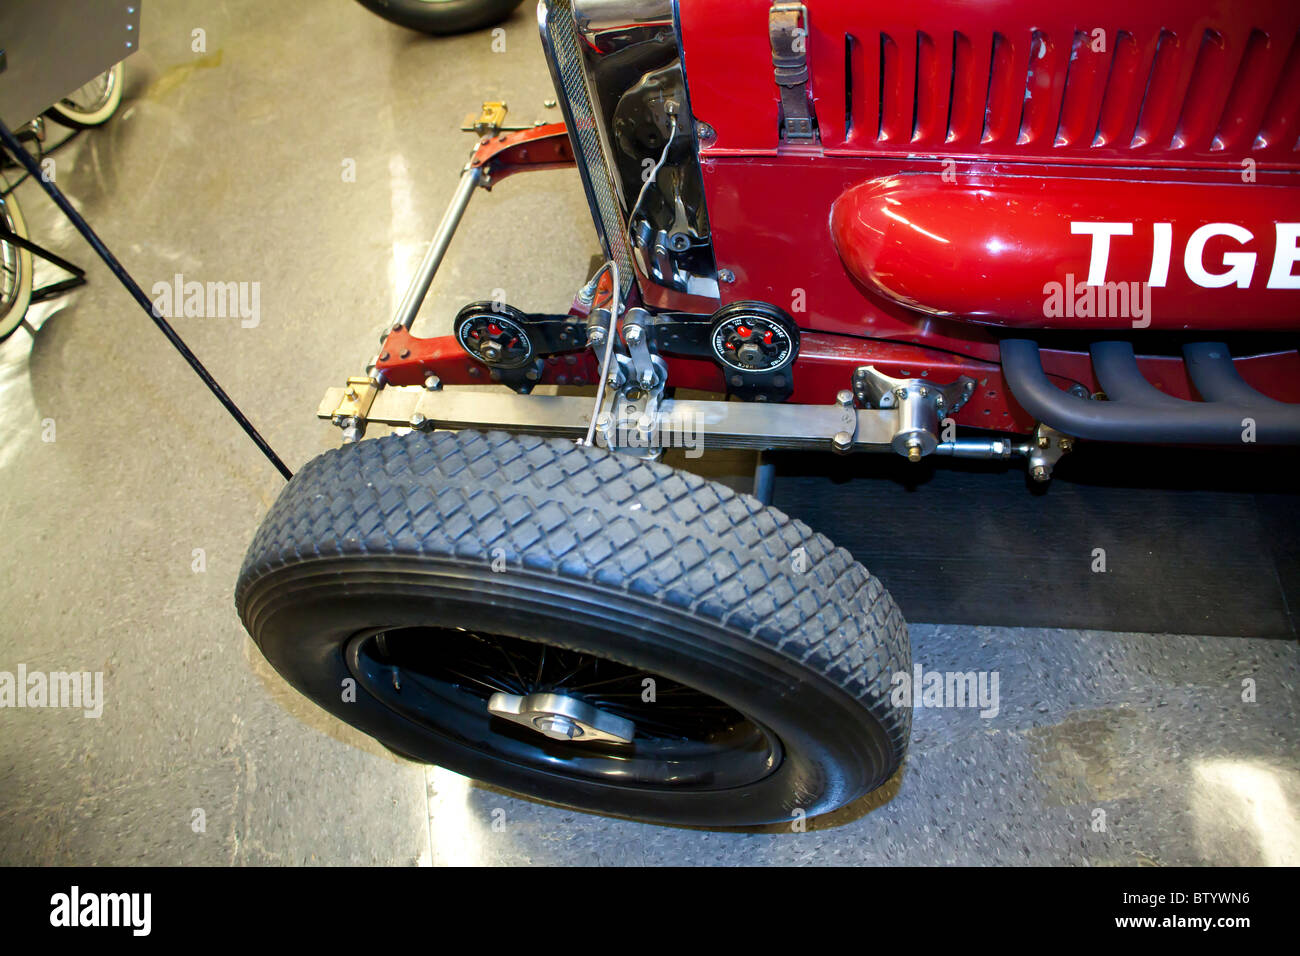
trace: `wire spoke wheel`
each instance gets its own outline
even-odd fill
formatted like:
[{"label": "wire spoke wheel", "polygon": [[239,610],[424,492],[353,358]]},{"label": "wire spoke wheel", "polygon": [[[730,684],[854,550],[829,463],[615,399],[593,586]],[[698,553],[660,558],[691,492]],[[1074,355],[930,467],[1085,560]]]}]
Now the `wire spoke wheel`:
[{"label": "wire spoke wheel", "polygon": [[77,128],[86,128],[100,125],[108,120],[119,106],[123,95],[124,64],[120,62],[97,76],[53,105],[47,112],[49,116],[64,124]]},{"label": "wire spoke wheel", "polygon": [[83,114],[90,114],[102,109],[111,97],[115,86],[115,72],[109,71],[98,76],[62,100],[64,105]]},{"label": "wire spoke wheel", "polygon": [[730,826],[783,822],[836,809],[886,781],[901,765],[912,713],[889,700],[893,675],[911,673],[906,627],[888,594],[849,554],[781,512],[719,484],[658,464],[560,439],[463,431],[397,435],[350,444],[309,461],[285,487],[250,546],[235,594],[241,620],[271,665],[303,695],[403,756],[444,767],[504,789],[581,810],[672,824]]},{"label": "wire spoke wheel", "polygon": [[[673,680],[590,654],[512,637],[459,629],[418,627],[382,631],[352,638],[344,655],[361,686],[387,706],[436,733],[457,735],[497,758],[558,773],[637,786],[722,789],[751,783],[770,773],[780,763],[781,745],[771,734],[728,705]],[[561,695],[632,722],[636,733],[630,742],[558,740],[490,713],[489,701],[497,693],[521,696],[545,693]]]},{"label": "wire spoke wheel", "polygon": [[[12,334],[21,323],[26,313],[32,290],[34,262],[31,253],[15,244],[0,239],[0,342]],[[20,208],[4,177],[0,175],[0,221],[4,232],[23,238],[28,236]]]}]

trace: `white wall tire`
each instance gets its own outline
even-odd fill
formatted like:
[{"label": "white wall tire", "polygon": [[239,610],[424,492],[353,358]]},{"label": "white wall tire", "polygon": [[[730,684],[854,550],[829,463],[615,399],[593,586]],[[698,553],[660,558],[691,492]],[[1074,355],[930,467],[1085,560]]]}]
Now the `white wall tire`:
[{"label": "white wall tire", "polygon": [[[20,325],[26,313],[31,297],[34,264],[31,252],[0,240],[0,269],[4,270],[0,278],[0,342],[9,337]],[[0,174],[0,192],[5,193],[0,198],[0,215],[8,229],[21,238],[27,238],[26,226],[16,199],[8,190],[9,185],[6,179]]]},{"label": "white wall tire", "polygon": [[[51,106],[46,115],[63,124],[74,128],[85,129],[101,125],[111,117],[120,105],[122,99],[124,78],[124,63],[120,62],[78,90]],[[104,83],[102,94],[94,98],[92,102],[76,99],[81,93],[90,89],[102,79]]]}]

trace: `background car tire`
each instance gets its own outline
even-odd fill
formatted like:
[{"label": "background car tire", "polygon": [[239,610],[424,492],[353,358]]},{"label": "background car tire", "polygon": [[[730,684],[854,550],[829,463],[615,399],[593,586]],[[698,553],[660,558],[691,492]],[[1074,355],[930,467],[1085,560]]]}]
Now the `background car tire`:
[{"label": "background car tire", "polygon": [[[236,603],[244,625],[270,663],[295,687],[322,707],[397,751],[536,798],[586,810],[669,823],[724,826],[788,821],[800,810],[810,816],[837,808],[885,782],[903,759],[912,714],[889,703],[891,677],[911,669],[906,627],[888,592],[846,552],[779,511],[698,476],[565,440],[470,431],[385,437],[345,446],[311,460],[281,493],[252,542],[237,584]],[[734,712],[771,747],[772,758],[756,773],[754,742],[718,751],[718,768],[665,781],[636,780],[636,765],[620,758],[621,777],[602,776],[599,754],[554,743],[475,708],[419,696],[430,672],[392,662],[392,689],[385,668],[356,649],[360,641],[401,639],[442,666],[440,654],[482,631],[658,679]],[[344,700],[351,679],[356,700]]]},{"label": "background car tire", "polygon": [[523,0],[358,0],[362,5],[390,22],[423,32],[438,35],[465,32],[496,24],[507,18]]}]

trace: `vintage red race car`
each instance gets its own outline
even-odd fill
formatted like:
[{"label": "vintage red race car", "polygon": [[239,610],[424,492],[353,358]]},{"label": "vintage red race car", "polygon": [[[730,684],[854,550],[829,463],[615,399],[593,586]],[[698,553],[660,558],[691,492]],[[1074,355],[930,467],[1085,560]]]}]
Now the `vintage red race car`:
[{"label": "vintage red race car", "polygon": [[[900,766],[909,737],[911,663],[906,626],[888,593],[846,551],[770,505],[761,464],[753,497],[658,462],[665,449],[731,448],[1023,460],[1032,481],[1048,482],[1060,457],[1089,442],[1265,447],[1300,443],[1300,6],[1278,0],[1036,3],[1020,0],[877,2],[842,0],[541,0],[538,24],[565,122],[510,130],[500,104],[487,104],[458,190],[416,278],[367,370],[326,393],[317,414],[342,428],[345,445],[308,463],[277,500],[251,547],[238,584],[238,610],[267,659],[302,693],[400,753],[558,804],[655,821],[713,825],[759,824],[830,811],[883,784]],[[409,329],[470,196],[520,171],[576,167],[607,260],[562,314],[534,313],[498,300],[466,304],[446,337],[416,338]],[[395,426],[395,434],[361,441],[369,424]]]}]

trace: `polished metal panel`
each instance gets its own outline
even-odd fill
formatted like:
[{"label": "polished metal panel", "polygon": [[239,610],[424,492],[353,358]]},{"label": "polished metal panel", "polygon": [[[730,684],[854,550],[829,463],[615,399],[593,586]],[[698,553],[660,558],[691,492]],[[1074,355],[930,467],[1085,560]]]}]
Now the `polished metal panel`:
[{"label": "polished metal panel", "polygon": [[88,3],[77,0],[3,0],[0,4],[0,50],[4,51],[7,68],[0,75],[0,118],[12,128],[20,126],[134,52],[139,45],[140,2]]},{"label": "polished metal panel", "polygon": [[674,19],[674,0],[573,0],[576,25],[583,38],[599,48],[603,48],[602,38],[622,34],[638,27],[655,26],[672,26]]}]

